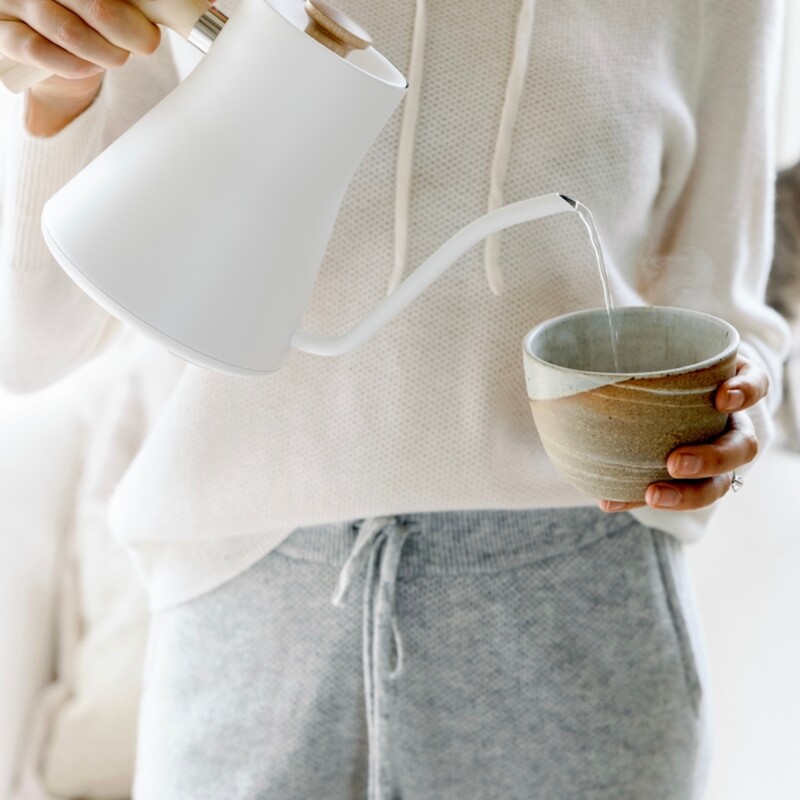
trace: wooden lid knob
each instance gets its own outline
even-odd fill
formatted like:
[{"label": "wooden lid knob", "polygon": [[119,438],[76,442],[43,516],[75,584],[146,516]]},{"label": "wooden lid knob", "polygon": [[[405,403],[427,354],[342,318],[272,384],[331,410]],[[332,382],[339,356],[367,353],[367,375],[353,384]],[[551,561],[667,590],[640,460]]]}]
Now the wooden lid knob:
[{"label": "wooden lid knob", "polygon": [[352,50],[366,49],[372,45],[372,39],[367,31],[340,11],[322,0],[306,0],[305,9],[311,20],[304,31],[343,58]]}]

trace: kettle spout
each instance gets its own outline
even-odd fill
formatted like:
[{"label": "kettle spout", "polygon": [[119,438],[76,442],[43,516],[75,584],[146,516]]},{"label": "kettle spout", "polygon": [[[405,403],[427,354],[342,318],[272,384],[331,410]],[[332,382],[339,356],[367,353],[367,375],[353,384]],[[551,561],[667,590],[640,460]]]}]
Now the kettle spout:
[{"label": "kettle spout", "polygon": [[567,211],[576,211],[577,202],[564,194],[553,193],[524,200],[498,208],[476,219],[460,230],[448,240],[400,284],[394,292],[383,300],[360,322],[348,332],[338,337],[326,337],[302,331],[295,331],[290,343],[294,349],[319,356],[338,356],[349,352],[364,343],[408,306],[467,251],[490,235],[518,224],[543,218]]}]

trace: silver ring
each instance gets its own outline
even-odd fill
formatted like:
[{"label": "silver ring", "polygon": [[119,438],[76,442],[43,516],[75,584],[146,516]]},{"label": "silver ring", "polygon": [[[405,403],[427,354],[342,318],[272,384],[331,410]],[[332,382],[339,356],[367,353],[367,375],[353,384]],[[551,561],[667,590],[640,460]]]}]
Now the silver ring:
[{"label": "silver ring", "polygon": [[732,472],[731,483],[731,490],[735,493],[739,492],[742,488],[744,484],[743,478],[734,471]]}]

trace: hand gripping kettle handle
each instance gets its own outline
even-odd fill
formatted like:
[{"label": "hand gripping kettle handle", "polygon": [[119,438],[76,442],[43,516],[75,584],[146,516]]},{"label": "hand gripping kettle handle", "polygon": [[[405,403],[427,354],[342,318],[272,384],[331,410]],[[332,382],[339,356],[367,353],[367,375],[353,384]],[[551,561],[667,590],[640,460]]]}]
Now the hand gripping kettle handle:
[{"label": "hand gripping kettle handle", "polygon": [[408,306],[466,252],[489,235],[521,223],[535,220],[567,211],[575,211],[576,202],[565,195],[553,193],[524,200],[498,208],[474,220],[450,238],[350,331],[338,337],[325,337],[297,330],[289,343],[294,349],[320,356],[337,356],[347,353],[364,343]]},{"label": "hand gripping kettle handle", "polygon": [[[156,4],[150,0],[127,0],[138,8],[154,23],[171,28],[203,50],[207,50],[224,23],[226,17],[211,7],[212,3],[205,0],[160,0]],[[20,63],[8,57],[0,55],[0,80],[10,92],[19,93],[51,76],[53,72],[34,66]]]}]

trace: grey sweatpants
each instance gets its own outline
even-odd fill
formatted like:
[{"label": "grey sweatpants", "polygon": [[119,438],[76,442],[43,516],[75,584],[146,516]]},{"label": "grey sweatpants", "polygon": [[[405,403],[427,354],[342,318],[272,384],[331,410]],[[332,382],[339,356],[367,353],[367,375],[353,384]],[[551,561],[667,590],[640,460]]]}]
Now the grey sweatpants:
[{"label": "grey sweatpants", "polygon": [[628,514],[611,515],[587,508],[562,510],[459,512],[389,517],[300,529],[245,573],[196,600],[158,613],[149,642],[140,728],[135,800],[486,800],[677,800],[699,797],[705,770],[704,662],[680,544],[662,532],[643,527]]}]

